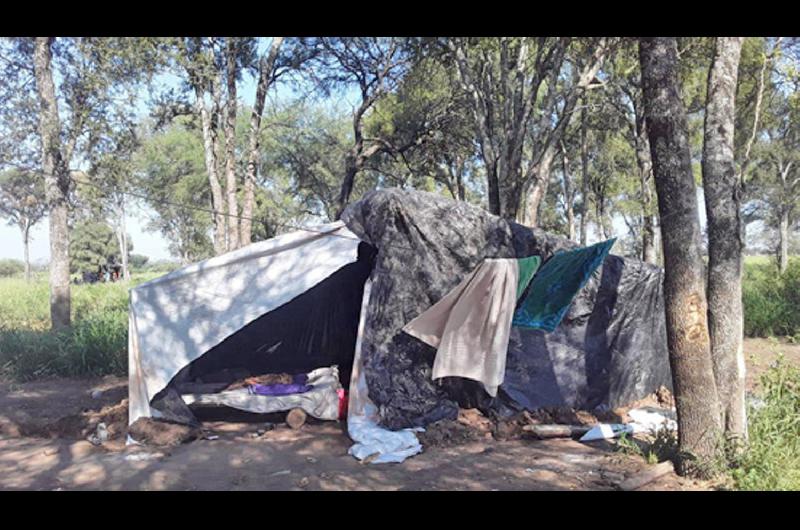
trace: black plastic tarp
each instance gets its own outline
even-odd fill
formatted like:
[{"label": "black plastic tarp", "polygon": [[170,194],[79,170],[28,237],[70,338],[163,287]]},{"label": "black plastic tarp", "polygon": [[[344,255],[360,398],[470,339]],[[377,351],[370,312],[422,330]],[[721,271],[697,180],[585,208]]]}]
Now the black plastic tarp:
[{"label": "black plastic tarp", "polygon": [[363,340],[363,357],[370,398],[377,404],[382,424],[391,429],[425,425],[440,419],[456,417],[459,403],[502,414],[518,410],[560,405],[588,409],[604,404],[613,407],[644,397],[661,385],[672,386],[666,346],[661,269],[638,260],[609,255],[575,299],[561,324],[552,332],[513,327],[508,352],[506,377],[497,398],[491,400],[479,386],[463,380],[447,379],[440,383],[431,381],[431,368],[436,350],[401,331],[402,327],[444,296],[486,258],[520,258],[538,254],[545,261],[556,251],[578,246],[567,239],[501,219],[477,207],[426,192],[391,189],[371,192],[347,208],[342,217],[349,229],[378,250]]}]

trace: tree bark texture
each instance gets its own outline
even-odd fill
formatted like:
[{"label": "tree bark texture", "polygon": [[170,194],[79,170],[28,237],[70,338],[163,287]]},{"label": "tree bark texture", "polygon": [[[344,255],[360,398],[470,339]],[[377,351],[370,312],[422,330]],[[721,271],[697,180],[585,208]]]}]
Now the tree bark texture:
[{"label": "tree bark texture", "polygon": [[21,228],[24,250],[24,273],[26,282],[30,282],[31,278],[31,271],[29,250],[30,242],[30,230],[31,224],[29,218],[24,218]]},{"label": "tree bark texture", "polygon": [[252,240],[252,219],[254,208],[257,171],[259,155],[260,126],[267,92],[273,79],[275,63],[284,37],[274,37],[270,49],[269,54],[261,59],[259,69],[259,77],[253,110],[251,114],[249,132],[248,153],[244,186],[244,191],[242,215],[240,226],[241,233],[240,242],[242,246],[250,244]]},{"label": "tree bark texture", "polygon": [[745,404],[745,367],[743,349],[742,260],[744,248],[740,216],[742,189],[736,170],[734,155],[734,135],[735,101],[739,62],[743,39],[718,37],[714,59],[709,75],[705,118],[702,168],[709,243],[708,291],[708,322],[715,377],[724,419],[725,432],[728,437],[745,440],[747,435]]},{"label": "tree bark texture", "polygon": [[237,63],[236,59],[238,46],[235,36],[227,39],[226,48],[226,74],[227,94],[225,128],[225,158],[226,188],[228,207],[228,251],[240,248],[239,227],[239,214],[237,193],[236,162],[235,146],[236,142],[235,131],[237,106],[236,85]]},{"label": "tree bark texture", "polygon": [[580,140],[580,148],[582,180],[581,192],[580,233],[580,245],[586,247],[588,236],[587,232],[588,224],[588,208],[590,188],[589,183],[588,164],[589,158],[588,151],[587,132],[586,107],[586,101],[584,97],[583,106],[581,113]]},{"label": "tree bark texture", "polygon": [[652,162],[643,111],[638,104],[634,106],[635,118],[635,145],[637,164],[639,170],[642,201],[643,226],[642,233],[642,261],[653,264],[657,264],[657,252],[655,242],[655,225],[652,207],[653,196],[651,184],[652,176]]},{"label": "tree bark texture", "polygon": [[50,264],[50,302],[51,324],[54,329],[70,326],[70,287],[69,254],[68,204],[69,180],[68,163],[62,156],[60,136],[61,131],[51,65],[52,55],[51,46],[54,38],[46,37],[37,37],[35,41],[34,66],[40,111],[39,118],[39,130],[42,147],[42,165],[45,178],[45,192],[49,210]]},{"label": "tree bark texture", "polygon": [[203,92],[198,86],[195,91],[196,99],[196,106],[201,118],[204,149],[204,158],[211,191],[214,227],[214,235],[213,242],[215,255],[219,255],[225,253],[227,249],[226,220],[225,211],[226,209],[222,187],[218,175],[214,135],[216,131],[212,124],[211,117],[205,104]]},{"label": "tree bark texture", "polygon": [[[679,91],[678,78],[677,46],[675,38],[644,38],[639,41],[646,125],[649,139],[661,221],[665,268],[664,290],[668,345],[677,409],[680,451],[697,457],[700,469],[716,455],[722,431],[722,420],[714,376],[707,322],[707,309],[698,207],[691,164],[686,113]],[[681,474],[694,470],[691,460],[684,458],[679,466]]]}]

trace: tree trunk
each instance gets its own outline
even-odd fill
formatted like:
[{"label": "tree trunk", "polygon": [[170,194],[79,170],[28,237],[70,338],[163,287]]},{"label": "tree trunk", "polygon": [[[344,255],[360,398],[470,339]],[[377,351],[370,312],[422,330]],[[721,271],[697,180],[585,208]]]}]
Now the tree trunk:
[{"label": "tree trunk", "polygon": [[119,237],[122,266],[123,279],[126,283],[130,281],[129,259],[128,250],[128,238],[126,224],[126,215],[124,197],[123,195],[120,205],[120,237]]},{"label": "tree trunk", "polygon": [[271,82],[278,53],[283,41],[283,37],[274,37],[271,46],[269,55],[261,59],[259,77],[253,110],[251,114],[249,132],[248,154],[244,186],[244,193],[241,226],[240,224],[241,236],[240,241],[242,246],[250,244],[252,240],[252,218],[255,200],[255,194],[261,122],[267,92]]},{"label": "tree trunk", "polygon": [[732,440],[745,441],[747,436],[745,405],[745,367],[743,349],[742,266],[743,241],[740,215],[741,205],[741,184],[737,177],[734,155],[734,137],[735,99],[739,62],[743,38],[717,37],[714,61],[709,73],[704,129],[704,140],[702,165],[704,192],[708,222],[709,252],[708,283],[708,322],[714,371],[724,422],[726,436]]},{"label": "tree trunk", "polygon": [[680,97],[677,72],[677,46],[674,38],[642,38],[640,42],[640,55],[646,123],[650,144],[661,222],[665,266],[664,279],[664,293],[669,354],[676,400],[679,431],[679,447],[683,455],[690,454],[697,458],[698,467],[693,467],[690,459],[682,457],[678,472],[703,471],[708,463],[716,456],[722,430],[720,407],[714,377],[707,323],[707,310],[698,208],[691,163],[686,112]]},{"label": "tree trunk", "polygon": [[35,41],[34,64],[37,90],[40,108],[39,119],[39,130],[42,147],[42,165],[45,178],[45,187],[46,199],[49,206],[50,268],[50,302],[51,324],[54,329],[70,326],[70,287],[69,254],[68,204],[69,180],[68,163],[63,159],[60,142],[60,124],[51,66],[52,53],[51,45],[54,38],[46,37],[37,37]]},{"label": "tree trunk", "polygon": [[31,272],[29,250],[30,239],[29,235],[31,224],[30,219],[26,217],[23,221],[21,228],[24,250],[24,273],[26,282],[30,282],[31,278]]},{"label": "tree trunk", "polygon": [[786,271],[788,264],[788,253],[789,231],[789,209],[785,207],[782,207],[780,212],[779,229],[779,251],[778,260],[780,273],[782,274]]},{"label": "tree trunk", "polygon": [[652,208],[652,191],[650,183],[652,172],[652,162],[650,154],[650,148],[641,107],[637,104],[634,108],[635,130],[636,137],[635,142],[637,164],[639,171],[642,200],[643,227],[642,234],[642,260],[655,265],[657,261],[657,254],[655,242],[655,229]]},{"label": "tree trunk", "polygon": [[209,183],[211,191],[214,226],[214,251],[216,255],[221,255],[227,251],[226,232],[225,204],[222,189],[218,175],[215,145],[215,129],[212,124],[212,120],[206,107],[204,99],[204,93],[200,87],[195,87],[196,109],[200,112],[204,147],[205,164],[209,179]]},{"label": "tree trunk", "polygon": [[575,221],[573,201],[573,193],[569,171],[569,161],[566,149],[562,141],[561,143],[562,163],[563,185],[564,200],[566,217],[567,217],[567,230],[569,239],[573,242],[576,238],[575,229]]},{"label": "tree trunk", "polygon": [[236,137],[235,132],[237,106],[236,91],[236,79],[237,67],[236,63],[237,43],[235,36],[227,39],[226,48],[226,71],[227,95],[225,129],[225,153],[226,187],[228,206],[228,251],[240,248],[239,237],[239,217],[237,191],[235,148]]},{"label": "tree trunk", "polygon": [[347,155],[346,162],[345,172],[341,187],[338,208],[336,215],[336,220],[339,220],[347,205],[354,186],[355,178],[358,171],[356,160],[357,155],[351,152]]},{"label": "tree trunk", "polygon": [[464,184],[464,174],[465,162],[462,156],[456,155],[456,160],[455,177],[457,193],[457,199],[461,201],[466,201],[466,192]]},{"label": "tree trunk", "polygon": [[541,161],[532,173],[534,177],[529,191],[525,197],[525,203],[523,208],[519,208],[517,214],[518,221],[527,226],[536,227],[538,222],[539,214],[541,203],[547,192],[553,160],[555,154],[553,149],[548,149],[543,155]]},{"label": "tree trunk", "polygon": [[585,110],[586,102],[584,97],[583,105],[581,111],[580,143],[582,181],[581,193],[582,195],[580,217],[580,243],[583,247],[587,246],[588,211],[589,195],[588,156],[587,127],[586,112]]}]

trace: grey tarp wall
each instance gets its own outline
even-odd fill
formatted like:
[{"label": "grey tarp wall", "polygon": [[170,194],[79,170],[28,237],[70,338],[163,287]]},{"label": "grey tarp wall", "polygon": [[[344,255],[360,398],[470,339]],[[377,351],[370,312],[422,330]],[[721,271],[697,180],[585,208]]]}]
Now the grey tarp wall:
[{"label": "grey tarp wall", "polygon": [[513,327],[509,347],[505,380],[496,399],[489,398],[479,387],[463,380],[444,380],[443,384],[431,382],[431,367],[436,350],[401,331],[402,327],[448,293],[485,258],[509,258],[539,255],[545,260],[556,251],[577,246],[569,240],[498,218],[479,208],[429,193],[391,189],[371,192],[344,212],[343,219],[352,232],[378,249],[363,341],[364,368],[371,398],[378,407],[382,424],[392,429],[423,425],[439,419],[457,417],[457,401],[502,414],[518,409],[564,405],[590,409],[604,403],[613,407],[643,397],[661,385],[671,386],[666,344],[661,269],[636,260],[610,255],[578,295],[560,326],[552,333]]}]

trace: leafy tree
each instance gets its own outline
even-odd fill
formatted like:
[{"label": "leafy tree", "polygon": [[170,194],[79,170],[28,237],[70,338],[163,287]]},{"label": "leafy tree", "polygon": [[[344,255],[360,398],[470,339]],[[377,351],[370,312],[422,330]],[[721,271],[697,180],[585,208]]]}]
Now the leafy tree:
[{"label": "leafy tree", "polygon": [[145,268],[149,261],[149,257],[144,255],[136,254],[131,254],[129,258],[130,262],[130,267],[135,270],[141,270]]},{"label": "leafy tree", "polygon": [[[256,193],[258,161],[260,154],[261,123],[267,92],[280,77],[295,71],[317,51],[307,46],[299,39],[273,38],[267,52],[260,59],[257,52],[258,40],[248,37],[210,38],[195,37],[175,40],[174,61],[186,75],[188,89],[194,95],[194,110],[200,118],[203,135],[204,159],[214,206],[214,247],[216,255],[251,242],[251,221]],[[240,151],[244,160],[241,165],[237,160],[237,84],[248,71],[257,78],[257,89],[250,115],[247,145]],[[182,100],[177,104],[168,97],[169,115],[188,112],[189,104]],[[243,167],[242,178],[238,175]]]},{"label": "leafy tree", "polygon": [[467,39],[447,38],[441,43],[449,51],[447,58],[455,67],[461,88],[470,100],[470,106],[482,159],[487,172],[487,186],[490,211],[501,216],[519,219],[536,226],[540,200],[545,194],[552,164],[565,129],[571,119],[580,96],[594,83],[600,67],[608,54],[610,42],[605,38],[583,43],[562,38],[515,38]]},{"label": "leafy tree", "polygon": [[46,208],[43,182],[33,174],[15,169],[11,169],[0,173],[0,214],[8,220],[9,225],[16,225],[20,230],[23,239],[25,280],[29,281],[31,271],[29,249],[31,228],[44,217]]},{"label": "leafy tree", "polygon": [[[7,39],[3,42],[4,80],[0,97],[4,115],[24,113],[27,117],[14,123],[21,128],[15,133],[23,141],[20,148],[15,150],[14,164],[25,167],[43,177],[50,227],[50,250],[51,320],[54,328],[70,325],[69,248],[69,196],[71,189],[70,167],[86,160],[93,151],[103,149],[103,135],[131,123],[135,106],[131,104],[141,81],[147,80],[159,63],[162,49],[160,38],[66,38],[40,37]],[[30,154],[36,150],[40,153],[38,160]]]},{"label": "leafy tree", "polygon": [[[91,272],[97,271],[101,267],[112,264],[118,264],[120,260],[119,249],[114,232],[106,223],[89,220],[81,220],[76,223],[71,231],[72,237],[70,243],[70,273]],[[128,250],[132,250],[132,244]]]},{"label": "leafy tree", "polygon": [[155,212],[149,223],[150,228],[158,231],[168,240],[170,252],[186,264],[213,255],[213,245],[209,236],[212,227],[211,210],[213,206],[204,163],[204,155],[202,142],[197,131],[185,128],[186,120],[179,120],[163,131],[145,138],[134,159],[137,187],[145,197],[145,203]]},{"label": "leafy tree", "polygon": [[397,88],[398,83],[410,66],[412,57],[409,53],[405,39],[377,37],[356,37],[340,38],[325,37],[306,41],[307,45],[319,51],[309,63],[311,76],[322,94],[328,95],[335,91],[341,93],[349,89],[355,89],[359,99],[352,112],[352,139],[344,161],[336,218],[340,216],[350,199],[356,183],[356,177],[376,154],[393,149],[382,139],[365,136],[365,121],[369,113],[380,100]]},{"label": "leafy tree", "polygon": [[458,200],[467,200],[480,204],[484,201],[481,188],[485,180],[475,149],[473,124],[469,116],[468,101],[453,83],[445,65],[426,54],[423,48],[417,50],[418,55],[407,73],[398,84],[398,88],[377,103],[373,113],[367,118],[366,131],[369,137],[379,139],[387,148],[368,163],[368,169],[384,176],[388,182],[396,186],[439,189]]}]

